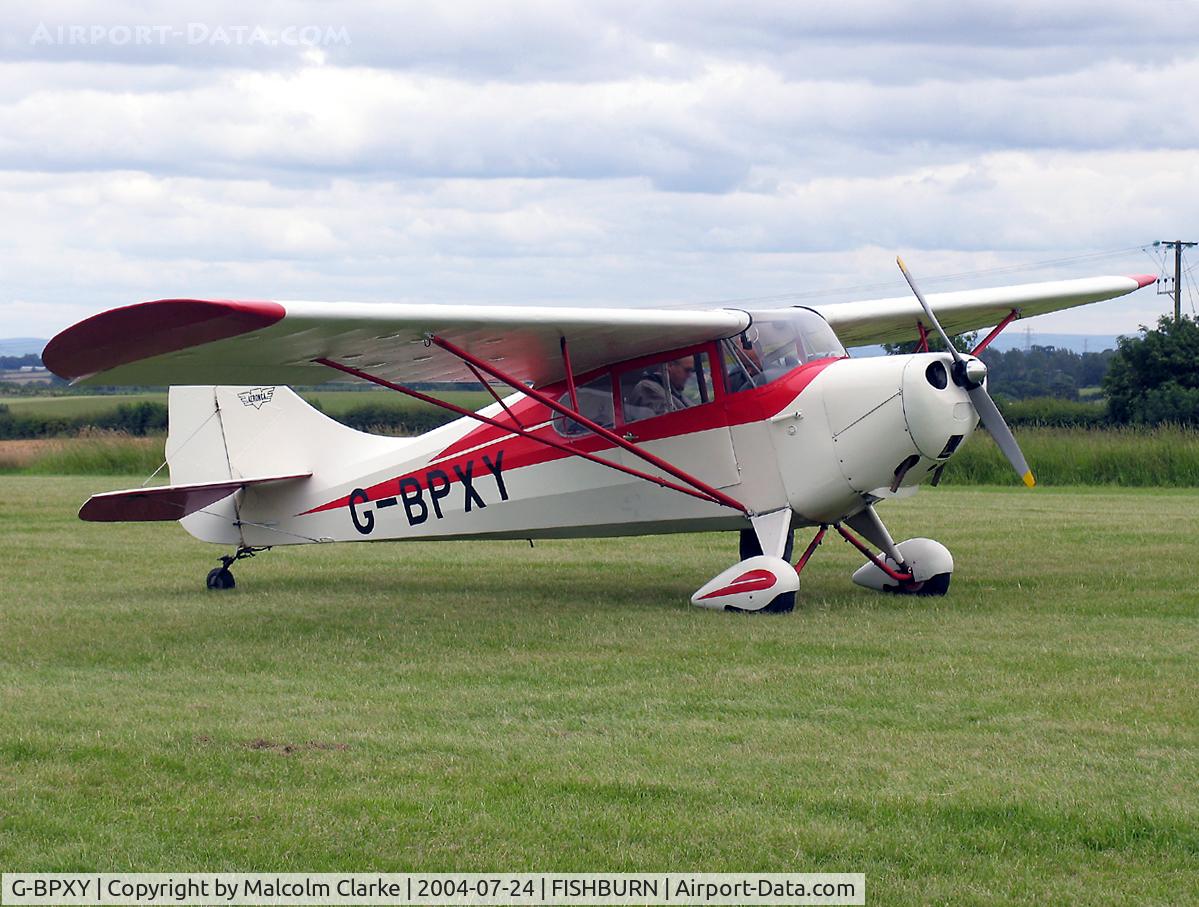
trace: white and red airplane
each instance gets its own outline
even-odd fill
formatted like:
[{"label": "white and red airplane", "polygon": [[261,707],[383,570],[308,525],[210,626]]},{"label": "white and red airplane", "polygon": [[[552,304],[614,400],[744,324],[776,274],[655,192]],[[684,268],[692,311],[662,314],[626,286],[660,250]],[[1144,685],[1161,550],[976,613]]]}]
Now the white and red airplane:
[{"label": "white and red airplane", "polygon": [[[900,262],[915,297],[773,309],[651,310],[240,301],[162,300],[110,310],[71,326],[48,343],[42,359],[52,371],[78,384],[170,384],[167,453],[171,484],[94,495],[79,511],[84,521],[178,520],[193,537],[236,548],[208,576],[209,588],[232,588],[232,562],[274,545],[356,541],[597,537],[704,531],[741,531],[741,560],[696,591],[693,604],[730,611],[787,611],[793,607],[801,570],[831,526],[868,558],[852,579],[869,588],[902,593],[945,594],[954,564],[944,545],[921,537],[895,543],[874,505],[932,483],[981,420],[1028,486],[1035,480],[985,387],[986,367],[977,356],[1011,320],[1121,296],[1155,281],[1151,276],[1101,277],[938,294],[925,300]],[[350,375],[453,410],[463,417],[417,438],[362,434],[322,415],[285,386],[316,384]],[[475,414],[411,385],[467,381],[484,383],[496,402]],[[956,334],[996,325],[970,355],[927,352],[928,329]],[[920,339],[921,353],[850,359],[844,346]],[[802,556],[792,564],[793,532],[804,526],[818,529]]]}]

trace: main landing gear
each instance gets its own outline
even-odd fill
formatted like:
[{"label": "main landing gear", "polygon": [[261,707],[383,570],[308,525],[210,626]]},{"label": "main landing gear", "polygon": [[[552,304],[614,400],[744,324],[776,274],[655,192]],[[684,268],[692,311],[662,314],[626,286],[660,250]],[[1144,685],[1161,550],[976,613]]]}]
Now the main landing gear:
[{"label": "main landing gear", "polygon": [[[853,582],[864,587],[893,594],[938,596],[947,594],[954,566],[950,551],[933,539],[915,538],[895,543],[870,504],[865,509],[831,527],[866,557],[868,561],[852,575]],[[720,574],[695,593],[690,600],[697,606],[735,612],[784,613],[793,610],[799,585],[799,575],[829,529],[830,525],[822,525],[798,561],[792,566],[793,536],[788,525],[775,550],[782,557],[763,554],[760,537],[753,529],[741,532],[741,561]],[[849,529],[851,528],[879,549],[882,554],[876,554]]]},{"label": "main landing gear", "polygon": [[[895,543],[871,503],[865,509],[835,526],[839,534],[867,558],[867,562],[852,575],[853,582],[864,587],[888,593],[933,596],[946,595],[954,568],[952,555],[944,545],[932,539],[914,538]],[[878,548],[883,555],[876,555],[865,545],[846,530],[845,526],[849,526]]]},{"label": "main landing gear", "polygon": [[254,557],[258,552],[270,550],[270,546],[258,547],[240,546],[234,555],[220,556],[221,566],[213,569],[207,574],[206,585],[209,590],[226,590],[235,588],[236,583],[230,568],[238,560]]},{"label": "main landing gear", "polygon": [[762,538],[753,527],[740,533],[740,561],[711,580],[692,596],[691,602],[700,607],[739,613],[788,613],[794,609],[799,583],[799,572],[790,562],[794,543],[790,511],[768,521],[776,525],[764,530],[764,534],[773,545],[770,555],[764,552]]}]

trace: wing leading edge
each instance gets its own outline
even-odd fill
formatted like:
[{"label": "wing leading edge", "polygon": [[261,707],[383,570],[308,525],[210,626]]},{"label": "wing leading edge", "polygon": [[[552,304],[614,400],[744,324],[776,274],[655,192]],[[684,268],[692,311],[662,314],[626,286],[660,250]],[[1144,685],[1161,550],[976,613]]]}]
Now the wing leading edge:
[{"label": "wing leading edge", "polygon": [[[498,366],[517,379],[540,387],[564,378],[560,340],[568,337],[573,370],[580,374],[611,363],[738,334],[750,326],[752,315],[736,309],[687,310],[428,305],[208,300],[158,300],[106,311],[72,326],[51,339],[42,356],[48,369],[74,383],[98,385],[320,384],[339,375],[313,360],[328,358],[398,383],[473,381],[460,360],[428,345],[427,337],[435,334]],[[1014,309],[1023,318],[1118,297],[1155,281],[1154,276],[1100,277],[935,294],[926,297],[946,330],[953,334],[995,325]],[[912,296],[809,306],[826,318],[846,346],[915,340],[923,311]]]},{"label": "wing leading edge", "polygon": [[578,374],[617,361],[738,334],[751,323],[747,313],[728,309],[704,310],[605,309],[298,302],[246,302],[162,299],[104,312],[68,328],[50,341],[42,356],[47,368],[74,383],[109,385],[134,384],[317,384],[339,377],[337,373],[312,361],[321,358],[333,359],[395,382],[461,382],[474,380],[460,360],[428,345],[425,338],[435,334],[499,366],[520,380],[539,386],[564,378],[560,339],[568,337],[573,370]]},{"label": "wing leading edge", "polygon": [[[1109,276],[1027,284],[985,289],[929,294],[926,299],[948,334],[952,335],[996,325],[1014,309],[1024,318],[1119,297],[1154,282],[1156,277],[1149,275]],[[828,320],[842,342],[848,346],[902,342],[919,338],[917,322],[924,320],[919,302],[911,295],[903,297],[809,306]]]}]

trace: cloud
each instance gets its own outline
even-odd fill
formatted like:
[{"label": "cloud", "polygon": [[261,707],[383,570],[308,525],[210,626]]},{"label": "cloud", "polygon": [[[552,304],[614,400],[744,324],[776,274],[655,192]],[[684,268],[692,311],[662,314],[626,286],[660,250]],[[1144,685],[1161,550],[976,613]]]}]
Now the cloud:
[{"label": "cloud", "polygon": [[[1192,53],[1199,12],[1192,4],[1131,5],[1121,2],[1006,0],[964,4],[940,0],[918,3],[851,0],[820,5],[767,0],[732,5],[718,0],[697,0],[691,3],[561,0],[496,3],[489,0],[460,0],[454,4],[346,2],[277,2],[252,10],[229,0],[178,3],[148,12],[144,4],[120,0],[19,7],[6,11],[2,47],[8,59],[83,60],[205,68],[274,68],[303,64],[308,45],[280,40],[288,29],[321,28],[345,33],[346,39],[315,41],[331,64],[427,72],[476,79],[579,81],[606,80],[632,75],[691,75],[712,61],[749,61],[808,78],[874,75],[886,83],[953,64],[947,75],[988,71],[1012,75],[1078,66],[1097,57],[1142,61]],[[139,26],[153,30],[141,42],[124,34]]]},{"label": "cloud", "polygon": [[689,81],[644,79],[587,83],[482,83],[381,70],[314,66],[279,72],[235,70],[189,82],[160,71],[150,85],[134,91],[102,66],[100,78],[43,87],[37,79],[45,64],[3,66],[7,83],[29,87],[0,101],[0,164],[10,169],[131,169],[222,176],[238,173],[293,178],[310,174],[409,177],[596,178],[644,176],[664,190],[729,191],[739,186],[757,163],[804,165],[814,172],[864,170],[909,165],[913,156],[948,156],[991,148],[1190,148],[1199,126],[1199,111],[1157,90],[1161,83],[1183,84],[1199,78],[1199,59],[1149,71],[1114,62],[1067,76],[1048,76],[1013,82],[995,79],[888,86],[850,82],[794,82],[760,66],[720,65]]},{"label": "cloud", "polygon": [[[13,215],[0,224],[0,265],[9,304],[0,313],[0,333],[25,333],[29,317],[54,331],[86,309],[169,295],[445,300],[465,302],[684,303],[893,282],[893,251],[915,252],[924,274],[935,275],[1135,246],[1186,231],[1199,198],[1199,107],[1179,103],[1174,87],[1199,80],[1199,11],[1187,4],[1134,8],[1121,3],[841,3],[819,7],[790,3],[459,3],[437,6],[279,2],[258,11],[220,0],[171,8],[169,21],[150,20],[139,3],[80,3],[10,10],[0,31],[0,200]],[[281,40],[306,29],[332,29],[337,40]],[[137,45],[121,38],[139,26],[162,38]],[[1136,251],[1127,265],[1143,271],[1146,256]]]}]

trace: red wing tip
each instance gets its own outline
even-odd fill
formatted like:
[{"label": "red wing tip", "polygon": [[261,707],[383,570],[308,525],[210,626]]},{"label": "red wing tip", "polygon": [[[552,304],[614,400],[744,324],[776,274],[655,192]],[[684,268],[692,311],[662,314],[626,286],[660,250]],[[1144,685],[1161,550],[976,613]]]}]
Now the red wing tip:
[{"label": "red wing tip", "polygon": [[1128,275],[1130,279],[1136,281],[1139,289],[1156,282],[1158,278],[1156,275],[1151,275],[1143,274],[1141,275]]},{"label": "red wing tip", "polygon": [[276,302],[223,300],[163,299],[114,309],[97,314],[66,329],[50,340],[42,354],[42,361],[48,369],[63,378],[75,380],[143,359],[230,337],[269,326],[285,317],[285,309]]}]

